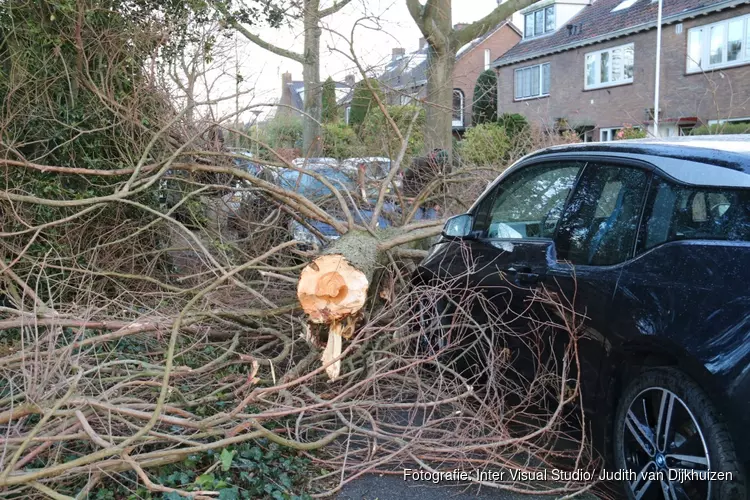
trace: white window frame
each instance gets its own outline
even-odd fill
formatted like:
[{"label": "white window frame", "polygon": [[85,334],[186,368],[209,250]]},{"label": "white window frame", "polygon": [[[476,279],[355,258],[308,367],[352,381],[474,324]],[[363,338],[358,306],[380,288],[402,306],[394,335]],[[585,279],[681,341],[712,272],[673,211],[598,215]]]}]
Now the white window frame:
[{"label": "white window frame", "polygon": [[350,124],[350,117],[351,107],[350,105],[345,108],[345,122],[347,125]]},{"label": "white window frame", "polygon": [[715,120],[709,120],[708,123],[709,126],[718,125],[722,125],[726,123],[750,123],[750,117],[745,117],[743,118],[732,118]]},{"label": "white window frame", "polygon": [[[599,141],[602,142],[609,142],[618,140],[616,136],[618,132],[627,127],[623,126],[613,127],[601,128],[599,131]],[[632,129],[637,130],[643,130],[643,126],[637,125],[632,127]],[[607,134],[609,138],[605,141],[603,137]]]},{"label": "white window frame", "polygon": [[460,110],[460,120],[452,119],[452,127],[463,127],[465,118],[465,97],[464,92],[460,89],[453,89],[453,96],[459,92],[461,105]]},{"label": "white window frame", "polygon": [[[610,142],[615,141],[616,133],[624,127],[611,127],[609,128],[603,128],[599,130],[600,134],[599,142]],[[609,138],[605,140],[605,135]]]},{"label": "white window frame", "polygon": [[488,48],[484,50],[484,67],[485,71],[489,70],[490,69],[491,59],[491,50]]},{"label": "white window frame", "polygon": [[[551,69],[550,62],[543,63],[524,67],[514,70],[514,101],[521,101],[546,97],[550,96],[550,89],[548,88],[546,94],[544,91],[544,67],[547,66],[550,72],[550,87],[551,85]],[[518,73],[524,71],[531,71],[535,67],[539,67],[539,94],[536,94],[523,97],[518,97]]]},{"label": "white window frame", "polygon": [[[540,9],[536,9],[524,14],[524,22],[523,27],[524,35],[524,39],[528,39],[545,36],[556,31],[557,13],[556,6],[554,5],[548,5]],[[536,27],[535,15],[540,11],[542,11],[542,25],[543,23],[542,33],[535,35]],[[547,9],[552,8],[552,16],[556,24],[551,29],[547,30]],[[528,15],[534,20],[534,25],[531,33],[527,33],[526,28]]]},{"label": "white window frame", "polygon": [[[740,66],[750,64],[750,14],[731,18],[705,25],[693,27],[688,32],[688,45],[686,53],[686,73],[693,74],[716,69]],[[728,61],[728,46],[729,24],[738,21],[743,21],[743,34],[742,38],[743,44],[740,55],[736,61]],[[711,40],[711,28],[723,25],[723,37],[722,54],[724,60],[720,63],[710,64]],[[692,34],[699,33],[700,39],[701,62],[700,66],[691,58],[689,42]]]},{"label": "white window frame", "polygon": [[[633,50],[633,76],[635,73],[635,56],[634,43],[625,44],[587,53],[584,56],[584,90],[592,90],[630,84],[634,82],[634,76],[629,78],[624,78],[613,82],[611,78],[613,68],[612,61],[612,57],[611,53],[616,49],[620,49],[624,50],[630,46]],[[600,64],[601,58],[601,53],[610,52],[610,65],[609,67],[610,81],[603,83],[600,82],[589,85],[588,81],[587,62],[588,57],[591,56],[595,58],[595,73],[599,81],[601,78]],[[623,63],[623,77],[625,67]]]}]

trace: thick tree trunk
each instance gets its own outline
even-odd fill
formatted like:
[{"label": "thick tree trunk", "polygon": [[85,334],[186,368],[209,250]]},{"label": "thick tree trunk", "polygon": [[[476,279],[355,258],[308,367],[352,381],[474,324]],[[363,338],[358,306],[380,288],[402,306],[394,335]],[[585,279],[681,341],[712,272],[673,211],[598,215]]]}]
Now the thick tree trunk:
[{"label": "thick tree trunk", "polygon": [[452,158],[453,70],[458,49],[472,40],[485,34],[514,13],[536,2],[538,0],[508,0],[502,3],[488,15],[458,31],[454,30],[452,24],[452,0],[428,0],[423,4],[418,0],[406,0],[407,7],[411,16],[430,45],[430,58],[428,62],[427,105],[426,119],[425,144],[426,153],[438,148],[445,150]]},{"label": "thick tree trunk", "polygon": [[426,153],[436,149],[441,149],[446,151],[450,154],[452,150],[452,111],[453,77],[456,49],[453,45],[452,38],[452,0],[432,0],[425,6],[423,24],[428,32],[427,39],[429,43],[428,61],[425,147]]},{"label": "thick tree trunk", "polygon": [[426,116],[425,145],[426,153],[436,149],[441,149],[448,152],[452,152],[452,122],[453,90],[453,71],[455,63],[455,53],[451,50],[442,50],[431,47],[429,53]]},{"label": "thick tree trunk", "polygon": [[304,15],[304,58],[303,69],[304,91],[304,109],[306,114],[303,118],[303,154],[312,157],[321,156],[322,147],[321,142],[322,92],[320,77],[320,40],[322,31],[319,25],[319,0],[306,0]]}]

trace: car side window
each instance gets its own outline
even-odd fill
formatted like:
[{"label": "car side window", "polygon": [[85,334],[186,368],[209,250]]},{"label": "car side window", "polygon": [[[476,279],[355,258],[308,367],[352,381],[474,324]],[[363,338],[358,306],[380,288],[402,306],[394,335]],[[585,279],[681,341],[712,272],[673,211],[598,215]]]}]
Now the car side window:
[{"label": "car side window", "polygon": [[750,190],[684,186],[656,177],[653,183],[649,194],[639,246],[639,251],[645,251],[668,241],[713,239],[718,240],[750,241]]},{"label": "car side window", "polygon": [[563,217],[556,239],[556,247],[559,260],[564,260],[581,265],[612,265],[625,261],[633,256],[649,175],[646,171],[637,168],[613,165],[589,164],[584,171]]},{"label": "car side window", "polygon": [[551,238],[554,233],[568,196],[583,165],[578,162],[555,162],[532,165],[522,168],[502,181],[478,207],[475,229],[479,229],[481,236],[492,239],[503,238],[517,239],[522,238]]}]

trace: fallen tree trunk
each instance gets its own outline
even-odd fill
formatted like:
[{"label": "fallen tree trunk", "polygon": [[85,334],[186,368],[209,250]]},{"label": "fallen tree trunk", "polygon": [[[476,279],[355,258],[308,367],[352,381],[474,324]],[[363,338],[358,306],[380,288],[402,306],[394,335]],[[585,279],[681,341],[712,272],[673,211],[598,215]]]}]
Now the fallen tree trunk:
[{"label": "fallen tree trunk", "polygon": [[[380,241],[376,236],[364,231],[349,231],[324,251],[324,253],[304,268],[299,279],[297,292],[302,308],[308,316],[308,340],[319,346],[325,345],[321,360],[330,379],[335,380],[340,374],[341,363],[338,359],[342,351],[343,339],[351,337],[355,330],[358,314],[367,302],[370,286],[377,268],[381,265],[384,253],[380,248]],[[322,340],[326,334],[328,340]]]}]

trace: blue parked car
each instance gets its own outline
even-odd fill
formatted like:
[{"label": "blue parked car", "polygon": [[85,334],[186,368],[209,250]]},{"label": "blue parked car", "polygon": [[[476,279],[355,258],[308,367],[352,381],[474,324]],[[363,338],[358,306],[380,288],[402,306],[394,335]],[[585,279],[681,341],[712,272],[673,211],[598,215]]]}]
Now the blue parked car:
[{"label": "blue parked car", "polygon": [[[284,188],[301,194],[307,198],[318,203],[332,215],[342,220],[344,216],[338,203],[330,189],[312,175],[292,170],[284,170],[279,173],[279,185]],[[349,203],[355,223],[362,224],[368,224],[372,220],[374,204],[373,200],[362,201],[362,197],[358,189],[356,180],[340,169],[328,166],[317,166],[308,169],[325,178],[342,192]],[[294,219],[290,224],[290,233],[294,239],[309,247],[324,247],[332,240],[338,239],[340,235],[332,226],[314,219],[307,219],[302,223]],[[401,215],[401,208],[393,202],[386,202],[378,219],[377,228],[383,228],[392,226],[391,219]],[[437,211],[433,209],[420,209],[415,216],[415,220],[430,219],[439,219]],[[351,199],[357,203],[356,207],[351,207]]]}]

